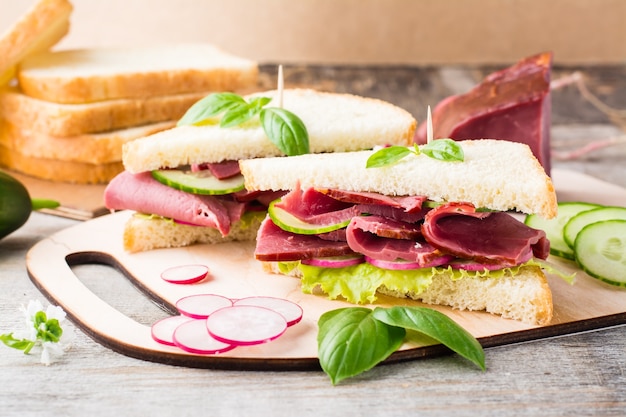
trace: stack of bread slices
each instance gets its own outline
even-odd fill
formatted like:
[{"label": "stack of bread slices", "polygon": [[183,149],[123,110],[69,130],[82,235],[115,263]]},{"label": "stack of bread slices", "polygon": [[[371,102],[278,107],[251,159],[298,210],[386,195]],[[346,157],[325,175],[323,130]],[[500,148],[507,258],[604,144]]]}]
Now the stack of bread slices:
[{"label": "stack of bread slices", "polygon": [[209,44],[175,44],[146,47],[109,48],[50,51],[51,47],[68,32],[72,5],[66,0],[38,0],[31,10],[0,38],[0,166],[37,178],[54,181],[87,184],[106,183],[122,170],[122,144],[172,127],[191,105],[213,91],[230,91],[245,92],[253,89],[257,84],[258,68],[256,62],[229,54]]}]

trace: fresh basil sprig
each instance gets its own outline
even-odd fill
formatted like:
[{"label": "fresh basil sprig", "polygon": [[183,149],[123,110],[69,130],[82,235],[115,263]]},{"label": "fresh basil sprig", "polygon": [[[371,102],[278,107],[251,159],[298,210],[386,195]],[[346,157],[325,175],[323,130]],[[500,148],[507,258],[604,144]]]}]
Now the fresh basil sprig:
[{"label": "fresh basil sprig", "polygon": [[309,143],[308,132],[302,120],[293,113],[285,109],[276,107],[266,107],[272,98],[264,97],[253,97],[249,101],[234,93],[215,93],[211,94],[192,105],[178,122],[176,126],[191,125],[200,125],[215,117],[222,115],[219,121],[220,127],[229,128],[241,125],[258,115],[264,130],[269,139],[285,154],[290,156],[309,153]]},{"label": "fresh basil sprig", "polygon": [[395,145],[383,148],[373,153],[368,159],[366,163],[366,168],[378,168],[394,164],[405,157],[410,154],[419,155],[422,153],[434,159],[452,162],[462,162],[464,159],[464,153],[460,144],[452,139],[439,139],[431,141],[427,144],[420,146],[414,144],[413,148]]},{"label": "fresh basil sprig", "polygon": [[377,307],[373,310],[363,307],[352,307],[333,310],[323,314],[318,321],[318,354],[321,367],[335,385],[342,380],[355,376],[370,369],[387,358],[401,346],[409,329],[424,334],[447,347],[485,370],[484,352],[479,342],[469,333],[447,316],[433,309],[422,307],[397,306],[390,308]]}]

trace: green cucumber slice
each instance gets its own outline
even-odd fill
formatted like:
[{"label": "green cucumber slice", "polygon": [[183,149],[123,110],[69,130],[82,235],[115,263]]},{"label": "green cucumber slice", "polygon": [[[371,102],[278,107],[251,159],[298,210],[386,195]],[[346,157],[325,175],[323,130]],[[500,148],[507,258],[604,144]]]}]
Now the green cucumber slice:
[{"label": "green cucumber slice", "polygon": [[306,223],[280,207],[276,207],[276,205],[281,199],[271,202],[268,208],[268,214],[270,218],[277,226],[286,231],[301,234],[311,235],[325,233],[337,230],[347,226],[350,222],[350,219],[339,223],[322,225],[316,224]]},{"label": "green cucumber slice", "polygon": [[571,260],[575,260],[574,252],[565,241],[563,235],[563,230],[566,223],[573,217],[581,212],[600,207],[600,205],[591,203],[581,202],[564,202],[558,204],[558,212],[557,216],[551,219],[547,219],[535,214],[527,215],[524,222],[528,226],[537,229],[544,230],[550,243],[550,254]]},{"label": "green cucumber slice", "polygon": [[582,212],[574,216],[565,224],[563,232],[565,242],[573,249],[574,247],[576,236],[586,225],[600,221],[611,220],[626,220],[626,207],[610,206],[605,206]]},{"label": "green cucumber slice", "polygon": [[587,274],[609,284],[626,287],[626,220],[608,220],[592,223],[582,228],[575,239],[574,250],[576,254],[576,261]]},{"label": "green cucumber slice", "polygon": [[240,191],[244,189],[244,178],[241,174],[225,179],[221,180],[212,175],[209,170],[204,170],[196,172],[180,169],[163,169],[161,170],[155,170],[151,172],[153,178],[162,183],[176,189],[194,194],[205,195],[221,195],[228,194]]}]

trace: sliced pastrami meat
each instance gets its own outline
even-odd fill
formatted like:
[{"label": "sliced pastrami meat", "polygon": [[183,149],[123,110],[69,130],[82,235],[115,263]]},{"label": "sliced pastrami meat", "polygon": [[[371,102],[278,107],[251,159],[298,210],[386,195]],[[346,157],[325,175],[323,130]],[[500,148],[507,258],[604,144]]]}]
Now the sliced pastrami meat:
[{"label": "sliced pastrami meat", "polygon": [[[383,218],[373,219],[370,217],[354,217],[348,226],[346,231],[347,241],[350,247],[353,251],[374,259],[384,261],[394,261],[401,260],[419,263],[421,265],[429,265],[435,260],[441,258],[442,252],[437,249],[424,240],[421,234],[415,237],[406,239],[398,239],[379,236],[369,231],[385,229],[385,234],[389,235],[389,231],[392,227],[391,223],[386,227],[379,224],[388,220]],[[372,223],[378,224],[372,227]],[[398,234],[403,233],[400,230]],[[394,223],[398,222],[390,221]]]},{"label": "sliced pastrami meat", "polygon": [[232,223],[240,218],[242,211],[241,207],[238,208],[234,205],[240,204],[233,201],[224,205],[224,200],[214,196],[207,196],[197,195],[180,191],[154,180],[149,172],[134,174],[124,171],[116,176],[108,185],[105,190],[104,197],[106,207],[113,210],[132,210],[147,214],[153,214],[174,219],[189,224],[217,228],[224,237],[228,234]]},{"label": "sliced pastrami meat", "polygon": [[422,226],[422,232],[426,240],[435,247],[439,248],[442,252],[452,254],[460,258],[486,263],[496,263],[504,267],[517,265],[529,259],[533,254],[542,259],[547,258],[548,254],[545,250],[548,246],[545,232],[531,228],[520,222],[505,212],[476,212],[473,205],[465,203],[448,203],[432,210],[425,216],[425,220]]},{"label": "sliced pastrami meat", "polygon": [[[451,138],[455,140],[476,139],[503,139],[527,144],[548,175],[551,169],[550,156],[551,99],[550,89],[552,56],[550,51],[525,58],[512,66],[488,75],[481,83],[465,94],[448,97],[438,103],[432,113],[433,137],[438,138]],[[422,124],[416,133],[415,142],[426,143],[426,124]]]},{"label": "sliced pastrami meat", "polygon": [[302,235],[289,232],[283,230],[277,226],[267,217],[263,222],[257,234],[257,242],[255,252],[255,259],[262,261],[294,261],[321,257],[340,256],[354,253],[346,242],[324,240],[315,235]]},{"label": "sliced pastrami meat", "polygon": [[422,209],[422,204],[428,199],[424,196],[400,196],[394,197],[372,192],[357,192],[334,189],[317,189],[317,191],[334,199],[342,202],[363,205],[373,205],[403,209],[405,212],[410,213],[420,212]]},{"label": "sliced pastrami meat", "polygon": [[240,174],[239,162],[236,160],[228,160],[223,162],[215,163],[211,163],[195,164],[191,166],[192,171],[196,171],[209,170],[213,176],[221,180],[233,177]]},{"label": "sliced pastrami meat", "polygon": [[298,186],[281,198],[280,202],[276,203],[276,207],[283,209],[306,223],[319,225],[340,223],[346,221],[359,214],[357,207],[353,204],[342,202],[327,196],[310,187],[304,191]]}]

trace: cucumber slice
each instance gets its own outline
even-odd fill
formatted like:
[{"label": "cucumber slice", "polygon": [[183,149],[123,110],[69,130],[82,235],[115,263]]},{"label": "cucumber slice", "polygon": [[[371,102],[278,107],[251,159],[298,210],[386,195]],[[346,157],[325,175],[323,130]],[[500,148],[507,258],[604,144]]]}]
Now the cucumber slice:
[{"label": "cucumber slice", "polygon": [[163,169],[161,170],[155,170],[151,172],[153,178],[162,183],[176,189],[194,194],[205,195],[219,195],[228,194],[240,191],[244,189],[244,178],[241,174],[225,179],[221,180],[212,175],[209,170],[204,170],[196,172],[180,169]]},{"label": "cucumber slice", "polygon": [[576,237],[582,228],[589,224],[600,221],[611,220],[626,220],[626,207],[610,206],[606,206],[582,212],[574,216],[565,224],[563,232],[565,241],[573,250]]},{"label": "cucumber slice", "polygon": [[306,223],[280,207],[276,207],[276,204],[281,200],[276,200],[271,202],[268,208],[268,214],[271,219],[277,226],[286,231],[301,234],[311,235],[325,233],[337,230],[347,226],[350,222],[351,219],[338,223],[322,225],[316,224]]},{"label": "cucumber slice", "polygon": [[574,247],[577,262],[584,271],[591,276],[613,285],[626,287],[626,220],[607,220],[590,224],[582,228],[576,237]]},{"label": "cucumber slice", "polygon": [[575,259],[573,250],[565,241],[563,235],[563,230],[566,223],[573,217],[581,212],[600,207],[600,205],[583,202],[564,202],[558,204],[558,213],[556,217],[551,219],[546,219],[538,215],[534,214],[526,216],[524,223],[530,227],[537,229],[544,230],[550,242],[550,254],[571,260]]}]

